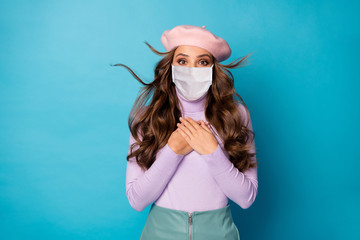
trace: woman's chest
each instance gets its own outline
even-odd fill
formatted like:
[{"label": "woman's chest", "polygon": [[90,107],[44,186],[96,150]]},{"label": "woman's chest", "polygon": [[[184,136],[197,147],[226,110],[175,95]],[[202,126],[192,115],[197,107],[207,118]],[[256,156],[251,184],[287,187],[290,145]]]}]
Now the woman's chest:
[{"label": "woman's chest", "polygon": [[[185,119],[187,117],[189,117],[196,122],[200,120],[203,120],[205,123],[207,120],[205,116],[205,112],[200,112],[202,113],[191,114],[193,113],[185,113],[184,115]],[[223,148],[223,141],[222,139],[216,130],[215,127],[210,124],[209,126],[211,131],[222,148]]]}]

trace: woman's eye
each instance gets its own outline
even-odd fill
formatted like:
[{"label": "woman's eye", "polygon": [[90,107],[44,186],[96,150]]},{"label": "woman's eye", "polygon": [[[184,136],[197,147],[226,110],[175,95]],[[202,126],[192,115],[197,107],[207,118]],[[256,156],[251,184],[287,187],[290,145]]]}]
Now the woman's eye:
[{"label": "woman's eye", "polygon": [[204,63],[205,62],[207,64],[201,64],[204,65],[208,65],[208,61],[204,60],[201,60],[200,63]]},{"label": "woman's eye", "polygon": [[182,59],[181,59],[177,61],[179,62],[177,63],[181,64],[181,62],[186,62]]}]

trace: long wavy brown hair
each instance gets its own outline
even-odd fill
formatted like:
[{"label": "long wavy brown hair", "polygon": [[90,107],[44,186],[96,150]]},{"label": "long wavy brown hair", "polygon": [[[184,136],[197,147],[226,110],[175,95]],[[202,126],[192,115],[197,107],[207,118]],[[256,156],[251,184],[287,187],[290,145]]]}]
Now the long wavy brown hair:
[{"label": "long wavy brown hair", "polygon": [[[132,107],[128,121],[130,132],[136,141],[130,148],[130,154],[127,155],[127,162],[130,158],[135,157],[137,164],[144,170],[149,169],[156,159],[156,154],[167,142],[172,132],[176,130],[179,117],[182,116],[179,106],[179,101],[176,93],[175,86],[172,80],[171,66],[176,48],[167,52],[160,52],[154,49],[148,42],[144,43],[157,55],[164,56],[157,64],[155,68],[154,79],[151,83],[144,83],[129,67],[123,64],[115,64],[111,66],[124,66],[138,81],[144,85],[141,89],[137,98]],[[252,53],[237,59],[227,65],[220,64],[212,55],[214,64],[213,73],[213,81],[208,91],[205,106],[205,116],[208,122],[214,127],[224,143],[224,148],[228,153],[231,161],[237,169],[243,172],[252,167],[257,167],[256,157],[256,152],[248,152],[253,148],[252,143],[255,137],[255,133],[248,128],[250,116],[249,111],[245,103],[239,94],[237,94],[234,88],[234,79],[232,74],[228,69],[242,67],[244,62]],[[243,126],[243,119],[237,107],[237,103],[241,103],[245,107],[248,121]],[[241,100],[239,101],[235,100],[234,93]]]}]

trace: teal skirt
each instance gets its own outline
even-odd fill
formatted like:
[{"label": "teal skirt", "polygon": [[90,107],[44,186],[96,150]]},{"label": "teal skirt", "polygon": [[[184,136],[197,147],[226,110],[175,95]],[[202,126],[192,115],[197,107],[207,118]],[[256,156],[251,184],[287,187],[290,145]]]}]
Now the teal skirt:
[{"label": "teal skirt", "polygon": [[139,240],[218,240],[240,240],[239,232],[233,220],[229,203],[225,207],[213,210],[203,211],[195,211],[191,213],[186,211],[176,210],[159,206],[153,203],[151,207],[144,227]]}]

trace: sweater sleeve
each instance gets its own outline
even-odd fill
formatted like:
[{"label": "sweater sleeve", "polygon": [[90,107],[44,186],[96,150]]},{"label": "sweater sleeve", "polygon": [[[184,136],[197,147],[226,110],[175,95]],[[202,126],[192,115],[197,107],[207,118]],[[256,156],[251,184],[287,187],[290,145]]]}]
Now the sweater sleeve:
[{"label": "sweater sleeve", "polygon": [[[257,193],[258,185],[257,172],[257,168],[249,168],[244,172],[239,171],[229,159],[225,154],[225,152],[219,144],[215,151],[209,154],[201,155],[204,158],[210,172],[219,186],[227,197],[244,209],[249,208],[255,200]],[[245,107],[241,105],[239,108],[242,114],[246,117]],[[253,141],[252,148],[249,152],[254,153],[255,151],[255,141]],[[250,118],[248,128],[253,131],[251,120]],[[254,156],[251,160],[252,162],[256,161]]]},{"label": "sweater sleeve", "polygon": [[[163,191],[174,174],[179,164],[184,157],[184,155],[177,154],[166,144],[163,148],[159,150],[156,156],[156,159],[149,169],[143,171],[137,163],[135,157],[130,158],[127,162],[126,175],[126,194],[131,207],[137,211],[143,211],[148,205],[152,203],[160,197]],[[129,143],[129,148],[128,153],[130,153],[131,145],[136,141],[130,132]]]}]

